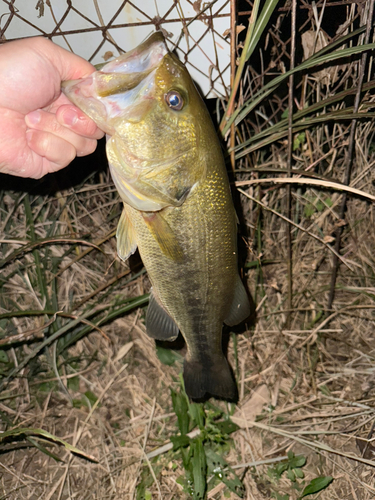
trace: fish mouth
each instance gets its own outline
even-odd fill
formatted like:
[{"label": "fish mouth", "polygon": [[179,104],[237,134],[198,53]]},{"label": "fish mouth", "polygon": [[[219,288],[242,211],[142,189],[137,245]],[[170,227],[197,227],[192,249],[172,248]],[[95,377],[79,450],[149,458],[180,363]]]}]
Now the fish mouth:
[{"label": "fish mouth", "polygon": [[[104,65],[101,70],[95,72],[87,78],[62,82],[62,92],[78,107],[86,114],[95,121],[98,126],[109,135],[113,135],[115,129],[108,123],[118,116],[125,117],[128,107],[133,106],[132,119],[136,119],[138,114],[140,119],[150,107],[150,91],[154,83],[154,74],[158,66],[168,51],[163,34],[156,31],[137,47]],[[142,101],[138,105],[138,113],[134,113],[134,104],[140,97]]]}]

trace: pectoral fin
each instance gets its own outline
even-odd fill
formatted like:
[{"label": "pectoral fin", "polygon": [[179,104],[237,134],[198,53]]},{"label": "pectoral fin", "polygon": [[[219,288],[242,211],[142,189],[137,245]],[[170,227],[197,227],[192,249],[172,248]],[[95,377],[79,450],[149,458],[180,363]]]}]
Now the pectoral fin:
[{"label": "pectoral fin", "polygon": [[179,333],[179,329],[174,321],[155,298],[153,291],[151,291],[146,317],[146,331],[149,336],[155,339],[163,341],[172,341],[176,339]]},{"label": "pectoral fin", "polygon": [[235,291],[233,301],[228,316],[225,318],[224,323],[229,326],[233,326],[238,324],[245,320],[249,316],[251,312],[249,299],[247,293],[243,284],[239,276],[237,276],[237,281],[235,287]]},{"label": "pectoral fin", "polygon": [[117,251],[120,258],[125,261],[135,252],[137,248],[137,244],[134,230],[132,225],[128,217],[125,209],[123,209],[117,229],[116,238],[117,236]]},{"label": "pectoral fin", "polygon": [[175,234],[170,226],[163,216],[161,212],[146,213],[143,213],[143,218],[150,232],[158,243],[163,254],[174,261],[179,262],[183,262],[183,251],[177,239]]}]

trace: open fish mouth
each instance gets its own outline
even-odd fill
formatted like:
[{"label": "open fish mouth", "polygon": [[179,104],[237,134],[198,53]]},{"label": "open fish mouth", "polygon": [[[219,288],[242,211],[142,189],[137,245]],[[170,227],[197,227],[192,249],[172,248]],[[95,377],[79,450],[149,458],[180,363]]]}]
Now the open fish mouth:
[{"label": "open fish mouth", "polygon": [[[150,108],[150,95],[154,82],[154,73],[161,61],[168,52],[162,32],[156,32],[140,45],[134,49],[105,64],[101,70],[96,72],[84,79],[67,81],[62,83],[62,91],[70,100],[96,122],[98,126],[108,134],[112,135],[114,131],[113,126],[109,125],[109,120],[118,117],[126,117],[127,111],[136,101],[141,99],[141,103],[137,105],[139,118]],[[134,120],[134,108],[132,114]]]}]

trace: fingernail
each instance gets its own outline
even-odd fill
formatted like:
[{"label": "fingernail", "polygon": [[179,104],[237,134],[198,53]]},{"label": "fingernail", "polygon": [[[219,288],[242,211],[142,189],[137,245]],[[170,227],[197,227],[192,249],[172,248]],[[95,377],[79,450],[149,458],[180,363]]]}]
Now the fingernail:
[{"label": "fingernail", "polygon": [[30,124],[34,125],[38,124],[41,120],[41,112],[38,110],[36,110],[31,112],[26,115],[27,120]]},{"label": "fingernail", "polygon": [[72,126],[77,122],[78,118],[77,112],[73,109],[71,108],[67,108],[64,112],[62,116],[63,121],[65,125]]}]

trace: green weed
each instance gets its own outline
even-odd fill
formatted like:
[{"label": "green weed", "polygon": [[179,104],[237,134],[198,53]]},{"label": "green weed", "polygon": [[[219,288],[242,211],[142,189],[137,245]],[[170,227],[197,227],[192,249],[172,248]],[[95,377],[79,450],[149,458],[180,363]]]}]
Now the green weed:
[{"label": "green weed", "polygon": [[[288,451],[288,460],[277,464],[268,468],[267,475],[271,483],[275,487],[277,487],[280,480],[285,473],[288,480],[290,480],[292,488],[296,490],[299,493],[298,500],[312,494],[317,493],[326,488],[334,479],[330,476],[324,476],[315,478],[306,485],[305,475],[302,469],[306,464],[306,458],[301,455],[296,456],[292,451]],[[273,490],[271,496],[277,500],[289,500],[289,494],[282,494]]]},{"label": "green weed", "polygon": [[[201,403],[194,403],[190,402],[184,390],[182,378],[180,390],[171,390],[172,407],[177,418],[177,433],[169,438],[173,447],[166,457],[167,461],[175,468],[181,466],[185,473],[177,478],[177,482],[182,486],[185,493],[195,500],[201,500],[205,498],[208,491],[215,487],[220,482],[224,483],[228,490],[235,493],[241,499],[243,495],[243,486],[239,478],[229,466],[224,457],[231,448],[230,434],[239,428],[230,419],[229,412],[225,412],[211,402]],[[137,488],[137,500],[147,499],[148,492],[154,481],[148,467],[144,466],[140,482]],[[160,468],[157,459],[153,459],[153,468],[155,475]]]}]

